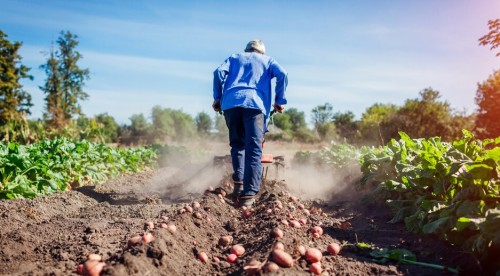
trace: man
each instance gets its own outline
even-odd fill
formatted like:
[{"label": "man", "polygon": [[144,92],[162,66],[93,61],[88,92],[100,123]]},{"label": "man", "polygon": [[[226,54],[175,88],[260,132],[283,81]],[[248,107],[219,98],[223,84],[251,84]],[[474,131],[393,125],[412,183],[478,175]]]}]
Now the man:
[{"label": "man", "polygon": [[255,195],[259,192],[262,174],[262,167],[261,162],[263,137],[265,130],[265,123],[269,116],[271,109],[272,92],[271,87],[271,79],[276,78],[275,94],[273,108],[281,114],[286,103],[285,92],[288,80],[286,71],[272,58],[265,54],[265,44],[260,40],[252,40],[247,45],[243,53],[233,54],[221,65],[214,71],[213,92],[213,107],[216,112],[224,111],[224,115],[229,132],[232,163],[234,172],[232,176],[234,187],[232,195],[233,199],[238,202],[240,206],[252,206],[255,202]]}]

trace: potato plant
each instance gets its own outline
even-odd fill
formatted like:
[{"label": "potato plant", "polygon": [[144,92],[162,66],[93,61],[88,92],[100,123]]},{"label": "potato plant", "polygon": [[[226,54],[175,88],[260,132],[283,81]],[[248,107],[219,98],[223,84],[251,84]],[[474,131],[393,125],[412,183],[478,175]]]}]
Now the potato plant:
[{"label": "potato plant", "polygon": [[385,147],[374,149],[361,157],[361,168],[363,175],[360,186],[373,188],[371,197],[385,200],[396,212],[391,222],[404,221],[407,228],[413,232],[437,235],[453,244],[459,244],[485,258],[490,247],[500,247],[500,191],[499,186],[500,138],[481,141],[474,138],[470,132],[463,131],[464,137],[451,143],[443,142],[437,137],[426,139],[412,139],[401,131],[399,141],[393,139]]},{"label": "potato plant", "polygon": [[0,199],[29,198],[54,192],[66,190],[70,187],[76,187],[88,184],[94,184],[103,182],[109,179],[123,174],[139,172],[150,166],[155,166],[157,157],[152,148],[137,148],[123,149],[112,147],[102,144],[92,143],[86,140],[78,141],[72,141],[66,138],[57,138],[52,140],[46,140],[30,145],[20,145],[16,143],[0,144]]}]

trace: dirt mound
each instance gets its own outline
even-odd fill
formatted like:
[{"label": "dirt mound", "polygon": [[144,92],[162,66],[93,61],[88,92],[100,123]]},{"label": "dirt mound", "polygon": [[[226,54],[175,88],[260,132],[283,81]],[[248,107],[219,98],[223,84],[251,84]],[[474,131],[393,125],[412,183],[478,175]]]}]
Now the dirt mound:
[{"label": "dirt mound", "polygon": [[[37,275],[46,274],[61,275],[76,274],[77,266],[85,262],[90,254],[100,254],[105,264],[103,275],[240,275],[245,273],[244,267],[251,259],[267,265],[271,260],[271,251],[277,241],[281,242],[295,260],[292,268],[280,268],[276,273],[280,275],[301,275],[309,273],[309,264],[300,254],[298,246],[318,248],[323,254],[322,264],[323,274],[358,275],[434,275],[441,272],[432,268],[392,263],[385,265],[374,263],[370,256],[353,245],[358,241],[388,248],[404,247],[417,254],[418,260],[480,271],[480,267],[474,267],[474,262],[465,261],[459,250],[431,238],[424,239],[407,232],[402,225],[387,224],[390,215],[378,208],[362,204],[355,198],[339,194],[336,201],[328,205],[319,201],[302,201],[288,194],[286,186],[279,182],[266,182],[254,208],[244,211],[233,206],[228,198],[222,198],[215,192],[209,192],[196,200],[200,206],[193,202],[166,205],[161,203],[161,195],[150,194],[146,192],[157,174],[162,172],[151,172],[121,178],[96,187],[87,187],[32,200],[0,201],[0,260],[3,264],[0,268],[1,275]],[[246,251],[233,264],[226,261],[234,244],[241,244]],[[155,240],[147,243],[128,244],[131,237],[144,235],[151,232]],[[326,253],[327,244],[335,242],[345,245],[337,257]],[[312,237],[311,228],[316,225],[321,225],[325,233],[318,238]],[[278,226],[283,232],[283,238],[272,238],[271,231]],[[219,239],[224,236],[232,236],[232,241],[225,245],[220,244]],[[200,262],[198,256],[202,251],[208,255],[207,263]],[[154,230],[147,226],[146,222],[153,222]],[[284,225],[285,221],[291,224],[297,223],[296,227]],[[184,206],[195,206],[192,211]],[[176,231],[172,231],[171,225],[175,225]]]}]

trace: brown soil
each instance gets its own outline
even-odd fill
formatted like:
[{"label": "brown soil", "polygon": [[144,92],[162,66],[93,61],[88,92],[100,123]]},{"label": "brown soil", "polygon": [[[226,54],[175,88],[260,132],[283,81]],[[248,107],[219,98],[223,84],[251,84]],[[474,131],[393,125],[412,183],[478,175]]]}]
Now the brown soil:
[{"label": "brown soil", "polygon": [[[85,261],[90,253],[100,254],[106,264],[102,275],[240,275],[245,273],[244,268],[246,262],[252,259],[269,263],[273,244],[276,240],[269,234],[274,227],[281,227],[285,236],[279,239],[295,260],[293,268],[280,268],[277,275],[298,275],[309,274],[309,264],[300,255],[296,249],[299,245],[318,248],[323,252],[322,266],[324,275],[435,275],[444,274],[441,270],[413,265],[405,265],[392,262],[381,264],[374,262],[367,253],[352,245],[358,241],[371,244],[381,248],[405,248],[416,254],[419,261],[461,268],[465,274],[475,271],[479,275],[481,268],[470,255],[430,237],[423,238],[407,232],[402,224],[388,224],[391,215],[382,207],[366,205],[349,190],[334,195],[332,202],[308,201],[290,202],[286,186],[282,183],[266,182],[255,207],[248,218],[243,218],[242,210],[235,208],[227,197],[224,204],[215,192],[195,196],[201,207],[191,212],[180,213],[185,204],[191,204],[194,198],[167,204],[165,195],[145,193],[159,173],[166,173],[162,170],[123,177],[98,186],[91,186],[31,200],[0,201],[0,275],[67,275],[76,274],[77,266]],[[242,244],[246,251],[233,265],[225,261],[231,247],[218,245],[219,238],[230,234],[234,239],[233,244]],[[133,235],[142,235],[150,231],[156,239],[152,243],[128,246],[127,242]],[[299,228],[287,227],[279,223],[282,219],[292,220],[287,214],[295,219],[307,219],[307,224]],[[326,252],[327,244],[337,242],[344,245],[339,255],[333,256]],[[311,226],[323,224],[324,234],[319,238],[313,238],[310,232]],[[160,227],[162,221],[161,216],[168,216],[168,224],[174,224],[177,229],[174,233]],[[205,252],[208,256],[208,263],[203,263],[197,259],[198,252]],[[266,212],[275,206],[277,199],[283,203],[283,209],[272,209],[271,215]],[[147,229],[144,224],[150,221],[156,226],[153,230]],[[310,215],[297,207],[299,203],[304,204]],[[220,262],[213,262],[214,257],[219,258]]]}]

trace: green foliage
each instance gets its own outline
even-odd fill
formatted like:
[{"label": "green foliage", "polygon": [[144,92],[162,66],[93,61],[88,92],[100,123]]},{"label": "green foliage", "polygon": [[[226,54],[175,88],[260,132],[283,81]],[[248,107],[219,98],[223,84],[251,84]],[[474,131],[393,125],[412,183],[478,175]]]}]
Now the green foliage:
[{"label": "green foliage", "polygon": [[266,136],[272,140],[277,140],[294,141],[310,143],[315,142],[317,139],[314,134],[307,126],[304,113],[299,111],[295,108],[291,108],[286,110],[282,113],[278,113],[274,115],[272,119],[275,126],[279,128],[284,132],[276,135],[268,135]]},{"label": "green foliage", "polygon": [[213,124],[212,118],[205,112],[199,112],[195,118],[196,125],[198,134],[203,137],[207,137],[209,134]]},{"label": "green foliage", "polygon": [[370,252],[370,256],[374,258],[374,261],[384,264],[389,261],[395,261],[404,264],[417,265],[429,267],[456,274],[460,273],[455,269],[440,265],[420,262],[417,262],[416,255],[410,251],[405,249],[400,248],[390,249],[384,248],[380,248]]},{"label": "green foliage", "polygon": [[111,116],[106,113],[96,115],[94,118],[88,118],[84,116],[80,116],[76,121],[76,125],[70,123],[66,128],[74,127],[75,133],[67,137],[77,139],[84,139],[89,140],[95,142],[107,143],[111,143],[116,142],[118,133],[118,125],[112,116]]},{"label": "green foliage", "polygon": [[[444,137],[445,140],[454,135],[451,128],[450,130],[451,110],[449,103],[437,101],[440,97],[439,92],[430,88],[426,88],[420,92],[420,98],[406,100],[405,104],[397,111],[391,123],[400,126],[400,130],[406,132],[411,136],[427,138],[427,137],[438,136]],[[392,136],[392,137],[396,137],[396,133]]]},{"label": "green foliage", "polygon": [[367,109],[359,123],[359,140],[366,144],[377,144],[382,145],[389,140],[399,138],[398,134],[401,130],[413,137],[429,138],[435,136],[439,136],[445,141],[451,141],[461,136],[461,129],[473,129],[473,117],[460,113],[455,112],[446,101],[439,101],[440,96],[439,92],[430,88],[426,88],[420,92],[420,98],[406,100],[404,105],[400,107],[392,105],[375,104]]},{"label": "green foliage", "polygon": [[69,31],[65,32],[61,31],[60,36],[56,42],[58,46],[57,50],[51,49],[47,62],[40,67],[45,71],[47,78],[44,85],[39,88],[47,95],[45,99],[47,106],[45,117],[53,128],[60,130],[66,126],[71,120],[74,115],[81,115],[81,108],[79,102],[88,98],[88,94],[82,90],[85,83],[89,78],[89,70],[79,68],[78,63],[82,57],[80,53],[74,49],[78,46],[77,36],[70,33]]},{"label": "green foliage", "polygon": [[117,176],[128,173],[135,173],[155,165],[156,155],[152,148],[142,148],[122,149],[110,147],[103,144],[92,143],[85,140],[74,142],[66,138],[58,138],[51,140],[45,140],[26,147],[13,142],[5,144],[0,144],[0,199],[27,198],[66,190],[70,187],[76,187],[88,184],[100,183]]},{"label": "green foliage", "polygon": [[397,111],[399,109],[396,105],[390,104],[385,104],[377,103],[365,109],[367,110],[362,114],[362,118],[359,124],[360,133],[360,137],[365,143],[369,144],[373,144],[384,145],[387,137],[387,133],[393,132],[389,130],[391,127],[388,123]]},{"label": "green foliage", "polygon": [[372,197],[384,199],[397,212],[391,222],[405,221],[406,226],[409,230],[420,233],[437,235],[453,244],[459,244],[485,258],[490,247],[500,245],[500,233],[496,229],[500,229],[500,191],[499,187],[500,139],[478,140],[469,132],[464,130],[463,137],[451,143],[442,141],[436,137],[425,139],[412,139],[406,133],[400,132],[401,140],[392,140],[382,148],[373,149],[361,157],[362,179],[360,185],[373,187]]},{"label": "green foliage", "polygon": [[20,81],[25,78],[30,79],[34,78],[28,74],[29,68],[21,64],[21,57],[18,52],[23,43],[17,42],[12,43],[8,40],[6,34],[0,30],[0,140],[9,141],[16,136],[18,131],[22,131],[21,128],[25,128],[26,122],[25,115],[30,114],[29,108],[32,106],[31,97],[27,92],[23,90]]},{"label": "green foliage", "polygon": [[333,107],[330,103],[326,103],[323,105],[319,105],[312,109],[312,115],[314,127],[318,134],[321,140],[332,139],[334,136],[335,125],[332,123],[333,117]]},{"label": "green foliage", "polygon": [[493,74],[489,76],[487,80],[480,84],[478,84],[475,100],[478,106],[478,113],[476,117],[476,127],[479,134],[480,138],[492,138],[500,136],[500,124],[498,123],[500,116],[500,70],[496,70]]},{"label": "green foliage", "polygon": [[162,108],[159,106],[155,106],[152,111],[152,135],[155,141],[160,142],[166,139],[171,139],[177,141],[182,141],[188,138],[192,138],[196,133],[196,125],[194,120],[190,115],[185,113],[180,110],[176,110],[168,108]]},{"label": "green foliage", "polygon": [[321,150],[317,152],[304,151],[300,151],[296,153],[294,157],[292,162],[296,164],[301,164],[312,165],[320,167],[324,167],[328,169],[333,168],[337,169],[341,169],[358,165],[361,156],[363,152],[367,150],[365,147],[359,148],[347,143],[338,143],[332,142],[330,147],[325,147]]},{"label": "green foliage", "polygon": [[355,116],[353,112],[348,111],[344,113],[338,112],[333,115],[333,122],[338,135],[343,139],[346,139],[347,141],[352,143],[356,137],[358,130],[358,125],[355,120]]}]

